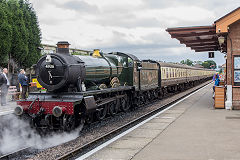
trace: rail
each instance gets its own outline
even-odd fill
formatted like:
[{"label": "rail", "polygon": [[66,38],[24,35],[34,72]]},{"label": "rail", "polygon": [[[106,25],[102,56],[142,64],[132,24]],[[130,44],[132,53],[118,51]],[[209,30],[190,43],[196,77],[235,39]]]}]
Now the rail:
[{"label": "rail", "polygon": [[30,149],[30,147],[25,147],[23,148],[18,150],[4,155],[0,155],[0,160],[12,159],[18,157],[20,156],[18,155],[23,155],[24,153],[29,151]]}]

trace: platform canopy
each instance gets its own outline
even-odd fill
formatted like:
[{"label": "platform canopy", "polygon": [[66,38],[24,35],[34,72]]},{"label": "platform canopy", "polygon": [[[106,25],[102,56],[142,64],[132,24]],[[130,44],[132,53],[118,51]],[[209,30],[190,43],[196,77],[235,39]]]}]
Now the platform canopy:
[{"label": "platform canopy", "polygon": [[226,15],[215,21],[213,25],[207,26],[201,26],[185,27],[169,28],[165,30],[170,34],[172,38],[175,38],[179,40],[181,44],[184,44],[197,52],[216,51],[220,51],[224,53],[228,52],[227,51],[227,38],[229,27],[234,23],[238,21],[240,21],[240,7],[239,7],[234,10]]},{"label": "platform canopy", "polygon": [[217,51],[221,49],[219,45],[218,39],[218,35],[216,33],[216,29],[215,25],[210,25],[212,26],[201,26],[187,27],[169,28],[165,30],[170,34],[172,38],[175,38],[179,40],[181,44],[185,44],[187,48],[188,47],[189,47],[197,52],[212,51]]}]

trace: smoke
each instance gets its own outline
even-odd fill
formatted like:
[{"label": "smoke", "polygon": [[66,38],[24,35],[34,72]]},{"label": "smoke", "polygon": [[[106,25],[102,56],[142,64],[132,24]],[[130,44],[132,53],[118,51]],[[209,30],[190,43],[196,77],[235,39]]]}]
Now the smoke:
[{"label": "smoke", "polygon": [[14,114],[9,114],[11,115],[0,116],[0,155],[3,154],[9,153],[25,147],[31,147],[37,149],[43,149],[58,145],[59,144],[72,140],[78,137],[79,135],[79,130],[81,129],[76,129],[76,130],[70,133],[57,133],[43,137],[42,137],[38,134],[30,127],[29,123],[23,120],[18,119]]}]

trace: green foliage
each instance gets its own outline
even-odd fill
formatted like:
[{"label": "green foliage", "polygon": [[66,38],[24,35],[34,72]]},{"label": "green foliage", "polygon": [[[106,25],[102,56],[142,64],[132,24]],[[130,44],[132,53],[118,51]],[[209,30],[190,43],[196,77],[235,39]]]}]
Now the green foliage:
[{"label": "green foliage", "polygon": [[201,61],[195,61],[194,60],[195,64],[202,65],[203,62]]},{"label": "green foliage", "polygon": [[8,18],[9,12],[7,6],[7,2],[5,1],[0,1],[0,37],[1,41],[0,46],[0,55],[1,63],[6,63],[8,58],[8,54],[10,51],[11,47],[11,43],[9,43],[12,39],[12,28],[10,24],[9,23],[10,20]]},{"label": "green foliage", "polygon": [[25,26],[28,31],[28,36],[29,38],[27,39],[28,49],[28,53],[25,58],[23,62],[24,62],[25,66],[29,67],[33,64],[37,62],[37,61],[40,57],[40,50],[36,49],[41,46],[41,32],[39,28],[37,17],[35,12],[30,3],[27,1],[20,0],[20,5],[23,10],[23,14],[25,18]]},{"label": "green foliage", "polygon": [[193,65],[193,61],[192,61],[188,59],[180,61],[180,63],[185,64],[191,66]]},{"label": "green foliage", "polygon": [[223,69],[222,68],[219,70],[219,74],[223,73]]},{"label": "green foliage", "polygon": [[41,45],[41,35],[36,14],[30,3],[26,0],[0,0],[0,36],[1,40],[0,47],[0,53],[1,51],[0,58],[7,60],[2,62],[2,64],[7,62],[9,57],[10,57],[22,67],[29,67],[33,64],[37,62],[37,61],[40,56],[40,52],[37,48]]},{"label": "green foliage", "polygon": [[203,67],[206,68],[211,69],[215,69],[216,67],[216,62],[212,60],[206,60],[208,61],[204,61],[202,64]]},{"label": "green foliage", "polygon": [[194,61],[194,62],[188,59],[180,61],[180,63],[185,64],[191,66],[193,66],[195,64],[201,65],[205,68],[211,69],[215,69],[216,67],[216,62],[212,60],[208,60],[203,62],[201,61]]}]

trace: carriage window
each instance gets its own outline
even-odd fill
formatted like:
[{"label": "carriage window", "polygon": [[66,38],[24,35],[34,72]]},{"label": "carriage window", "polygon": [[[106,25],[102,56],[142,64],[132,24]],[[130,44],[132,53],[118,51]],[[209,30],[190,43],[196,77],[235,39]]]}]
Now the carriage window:
[{"label": "carriage window", "polygon": [[127,67],[128,63],[126,62],[128,61],[127,57],[123,56],[118,56],[118,63],[119,61],[118,65],[120,66]]},{"label": "carriage window", "polygon": [[166,68],[166,73],[167,79],[169,77],[168,72],[168,68]]},{"label": "carriage window", "polygon": [[132,59],[128,57],[128,67],[133,67],[133,60]]}]

